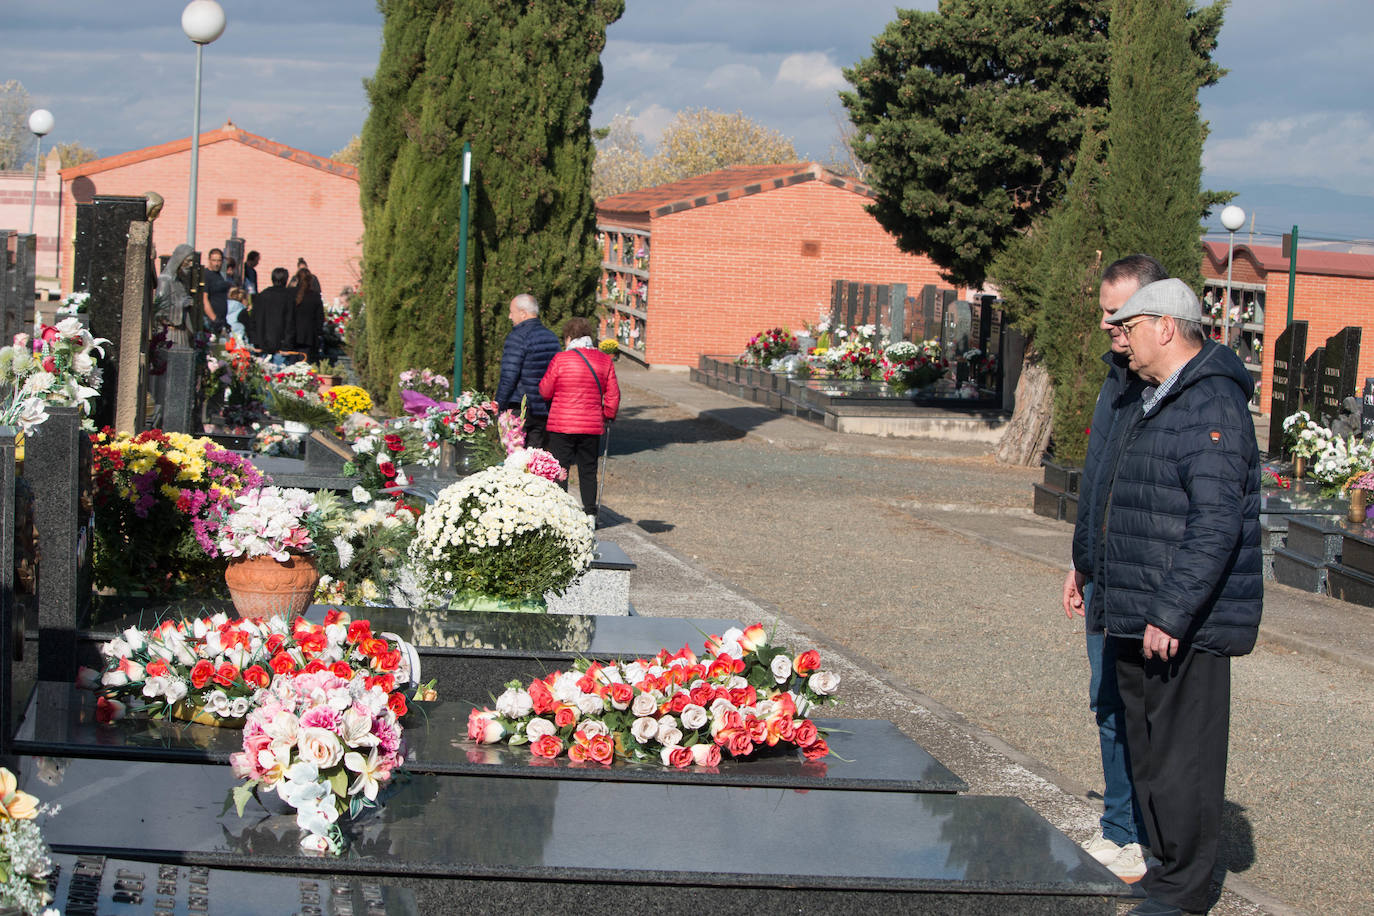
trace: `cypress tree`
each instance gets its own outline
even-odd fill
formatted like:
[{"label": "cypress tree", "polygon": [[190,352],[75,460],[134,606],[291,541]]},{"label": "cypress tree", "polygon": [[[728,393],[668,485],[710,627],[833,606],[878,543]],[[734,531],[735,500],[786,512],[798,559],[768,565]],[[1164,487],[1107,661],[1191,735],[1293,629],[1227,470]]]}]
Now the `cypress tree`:
[{"label": "cypress tree", "polygon": [[1111,23],[1111,66],[1109,88],[1107,171],[1102,187],[1109,259],[1136,252],[1152,254],[1173,275],[1201,289],[1200,218],[1218,195],[1202,194],[1201,159],[1205,128],[1198,115],[1198,89],[1212,77],[1201,65],[1190,43],[1189,0],[1114,0]]},{"label": "cypress tree", "polygon": [[408,367],[451,368],[463,142],[472,143],[471,227],[463,385],[491,391],[497,382],[502,341],[510,328],[506,307],[514,294],[530,292],[542,302],[544,322],[553,326],[566,316],[592,314],[600,255],[594,246],[595,220],[590,181],[594,150],[588,116],[602,77],[599,58],[607,26],[623,14],[624,0],[547,0],[533,5],[482,0],[386,0],[382,58],[369,90],[373,108],[363,133],[364,285],[367,312],[366,379],[374,391],[392,393],[397,372]]},{"label": "cypress tree", "polygon": [[1104,138],[1100,130],[1090,126],[1084,132],[1067,193],[1049,217],[1041,267],[1041,307],[1036,313],[1035,337],[1054,387],[1052,436],[1054,453],[1058,461],[1080,465],[1085,456],[1091,416],[1106,368],[1099,358],[1108,348],[1107,334],[1100,329],[1099,283],[1107,225],[1099,194],[1104,177],[1102,163]]}]

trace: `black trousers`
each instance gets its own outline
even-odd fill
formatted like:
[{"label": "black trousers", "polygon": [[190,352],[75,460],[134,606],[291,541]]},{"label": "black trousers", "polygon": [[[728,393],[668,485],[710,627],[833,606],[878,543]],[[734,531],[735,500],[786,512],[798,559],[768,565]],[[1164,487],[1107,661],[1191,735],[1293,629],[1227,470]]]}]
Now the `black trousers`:
[{"label": "black trousers", "polygon": [[1205,912],[1210,902],[1210,881],[1217,858],[1223,805],[1229,733],[1230,658],[1181,647],[1180,654],[1168,661],[1143,659],[1140,640],[1113,638],[1116,644],[1118,686],[1124,707],[1134,787],[1145,819],[1151,850],[1161,865],[1149,869],[1140,884],[1150,897],[1192,912]]},{"label": "black trousers", "polygon": [[[578,470],[580,498],[585,512],[594,515],[597,510],[597,465],[600,448],[601,436],[594,434],[579,434],[548,431],[548,450],[566,471],[575,466]],[[565,480],[562,485],[566,491],[569,482]]]},{"label": "black trousers", "polygon": [[[547,416],[536,416],[531,414],[525,417],[524,426],[526,447],[548,450],[548,433],[546,429]],[[518,410],[518,404],[515,409]]]}]

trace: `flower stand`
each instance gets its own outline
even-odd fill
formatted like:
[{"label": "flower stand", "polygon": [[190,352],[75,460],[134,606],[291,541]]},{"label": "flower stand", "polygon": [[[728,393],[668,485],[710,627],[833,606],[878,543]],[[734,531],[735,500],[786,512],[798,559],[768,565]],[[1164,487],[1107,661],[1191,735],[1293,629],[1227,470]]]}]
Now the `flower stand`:
[{"label": "flower stand", "polygon": [[276,616],[290,617],[302,613],[311,602],[319,574],[313,557],[293,554],[285,561],[278,561],[270,556],[242,557],[231,561],[225,572],[225,580],[235,607],[242,618],[254,618]]}]

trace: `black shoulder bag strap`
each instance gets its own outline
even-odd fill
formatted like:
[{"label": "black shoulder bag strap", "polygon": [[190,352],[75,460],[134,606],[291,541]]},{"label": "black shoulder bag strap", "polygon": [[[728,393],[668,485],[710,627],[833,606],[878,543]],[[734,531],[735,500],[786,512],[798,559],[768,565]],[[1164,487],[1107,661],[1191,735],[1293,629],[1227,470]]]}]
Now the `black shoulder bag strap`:
[{"label": "black shoulder bag strap", "polygon": [[604,390],[601,381],[594,368],[585,355],[580,352],[582,348],[578,347],[573,350],[582,360],[592,374],[598,388],[600,407],[601,405],[603,423],[610,422],[604,418]]}]

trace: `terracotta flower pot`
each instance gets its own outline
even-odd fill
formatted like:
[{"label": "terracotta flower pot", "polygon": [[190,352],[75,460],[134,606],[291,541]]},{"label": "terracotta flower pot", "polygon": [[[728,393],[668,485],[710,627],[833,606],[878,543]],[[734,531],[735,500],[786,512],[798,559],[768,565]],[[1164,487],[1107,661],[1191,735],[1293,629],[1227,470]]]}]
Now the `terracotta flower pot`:
[{"label": "terracotta flower pot", "polygon": [[319,574],[314,558],[310,556],[292,554],[286,561],[279,561],[269,556],[243,557],[233,560],[226,569],[225,578],[235,607],[242,618],[257,618],[277,616],[290,617],[303,613],[312,600]]}]

